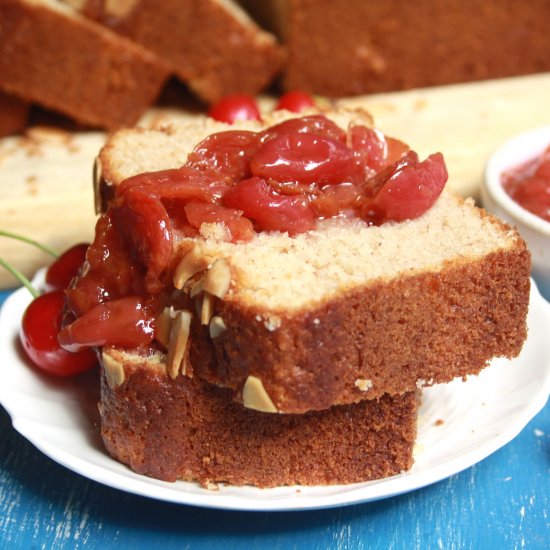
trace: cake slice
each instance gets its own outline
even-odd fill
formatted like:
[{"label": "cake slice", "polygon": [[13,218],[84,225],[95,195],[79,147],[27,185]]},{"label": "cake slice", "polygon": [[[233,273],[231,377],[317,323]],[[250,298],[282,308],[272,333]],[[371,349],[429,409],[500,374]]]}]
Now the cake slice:
[{"label": "cake slice", "polygon": [[111,129],[135,124],[142,113],[156,98],[169,73],[167,66],[146,49],[86,18],[62,3],[52,0],[5,0],[0,3],[0,89],[13,95],[64,114],[86,125]]},{"label": "cake slice", "polygon": [[[143,323],[153,294],[157,316],[147,326],[156,335],[150,346],[165,353],[170,377],[194,377],[231,390],[234,399],[255,410],[293,414],[414,391],[420,387],[476,374],[495,357],[515,357],[525,340],[529,289],[530,255],[516,231],[465,200],[444,191],[429,209],[413,219],[395,220],[377,225],[368,220],[343,214],[316,222],[313,228],[292,235],[279,231],[263,231],[240,243],[229,238],[227,223],[204,223],[192,235],[169,200],[166,207],[179,220],[158,225],[143,221],[160,206],[155,196],[127,195],[133,184],[138,191],[181,172],[154,173],[132,180],[126,179],[142,172],[179,167],[202,136],[230,128],[207,120],[184,127],[120,132],[114,136],[99,155],[104,174],[99,187],[103,206],[114,204],[98,222],[98,239],[89,255],[89,269],[68,295],[74,311],[86,313],[64,333],[66,346],[105,341],[76,335],[107,311],[116,318],[108,303],[87,314],[97,296],[123,296],[128,327],[114,345],[132,348],[133,321]],[[329,115],[343,128],[369,125],[366,114],[343,111]],[[417,187],[424,190],[432,175],[423,171]],[[106,261],[105,252],[116,240],[120,249]],[[162,243],[171,222],[174,234],[167,248]],[[290,115],[280,114],[264,120],[264,127]],[[239,127],[260,130],[256,122]],[[402,165],[403,157],[388,169]]]},{"label": "cake slice", "polygon": [[30,106],[29,104],[13,96],[4,93],[0,91],[0,138],[20,133],[25,129],[27,123]]},{"label": "cake slice", "polygon": [[233,93],[246,93],[255,94],[267,87],[279,72],[283,60],[282,50],[275,37],[258,26],[236,2],[228,0],[165,0],[158,2],[147,0],[134,0],[122,2],[87,0],[63,0],[68,3],[79,6],[84,13],[148,49],[169,65],[172,71],[202,100],[209,103]]},{"label": "cake slice", "polygon": [[[550,71],[550,46],[546,33],[550,18],[550,12],[545,2],[532,2],[527,10],[519,2],[504,5],[500,0],[485,1],[481,10],[479,5],[460,1],[448,3],[442,10],[437,2],[384,2],[357,0],[240,0],[265,27],[279,35],[287,53],[282,82],[284,89],[297,89],[333,97],[340,97],[443,85],[462,82],[480,81]],[[529,29],[528,33],[509,32],[512,27]]]},{"label": "cake slice", "polygon": [[204,382],[197,378],[178,377],[174,380],[167,374],[166,357],[160,353],[143,356],[109,348],[103,352],[102,384],[100,409],[102,437],[108,452],[116,459],[141,474],[167,481],[183,480],[196,481],[207,487],[219,482],[266,487],[289,485],[331,485],[368,481],[402,473],[412,467],[419,396],[414,392],[335,407],[328,410],[300,415],[274,415],[246,409],[233,401],[230,391]]}]

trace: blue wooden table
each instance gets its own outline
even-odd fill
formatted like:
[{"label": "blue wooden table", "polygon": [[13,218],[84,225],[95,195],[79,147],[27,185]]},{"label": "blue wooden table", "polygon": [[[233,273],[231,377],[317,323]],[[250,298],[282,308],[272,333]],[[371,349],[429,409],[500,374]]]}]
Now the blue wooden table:
[{"label": "blue wooden table", "polygon": [[[259,548],[364,549],[550,549],[550,402],[527,426],[516,439],[479,464],[432,486],[404,495],[372,503],[319,511],[267,513],[218,511],[160,502],[114,490],[80,476],[55,463],[36,449],[13,429],[8,415],[0,406],[0,549],[73,549],[82,548],[207,549]],[[0,304],[6,297],[8,292],[0,292]]]}]

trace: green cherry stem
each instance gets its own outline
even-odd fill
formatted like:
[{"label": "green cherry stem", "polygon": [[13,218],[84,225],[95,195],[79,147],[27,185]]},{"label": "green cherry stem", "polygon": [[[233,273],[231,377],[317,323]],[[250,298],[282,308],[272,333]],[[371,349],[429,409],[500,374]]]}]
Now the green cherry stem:
[{"label": "green cherry stem", "polygon": [[27,288],[34,298],[37,298],[40,294],[37,289],[33,287],[29,280],[19,270],[7,263],[4,259],[0,258],[0,266],[4,267],[7,271],[11,273],[25,288]]},{"label": "green cherry stem", "polygon": [[54,250],[48,246],[41,243],[37,241],[24,236],[6,230],[0,229],[0,236],[3,236],[15,239],[32,245],[40,249],[55,258],[59,258],[59,254]]}]

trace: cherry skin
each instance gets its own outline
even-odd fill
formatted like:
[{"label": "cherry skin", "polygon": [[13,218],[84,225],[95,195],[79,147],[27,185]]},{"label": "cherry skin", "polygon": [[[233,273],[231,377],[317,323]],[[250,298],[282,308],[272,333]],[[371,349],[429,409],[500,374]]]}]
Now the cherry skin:
[{"label": "cherry skin", "polygon": [[298,182],[304,184],[314,183],[318,185],[343,183],[355,181],[360,174],[352,151],[342,143],[330,137],[305,133],[289,133],[280,135],[263,144],[252,158],[250,165],[252,174],[268,180],[272,179],[282,183]]},{"label": "cherry skin", "polygon": [[306,92],[295,90],[284,93],[281,97],[280,97],[275,110],[280,110],[284,109],[292,112],[299,113],[307,109],[315,106],[315,102],[312,96]]},{"label": "cherry skin", "polygon": [[235,94],[223,98],[216,103],[212,105],[208,111],[208,115],[215,120],[231,124],[239,120],[260,120],[260,113],[255,99],[251,96],[247,94]]},{"label": "cherry skin", "polygon": [[45,280],[46,286],[48,290],[63,290],[67,288],[73,279],[78,273],[86,258],[86,253],[88,249],[88,243],[81,243],[71,247],[62,254],[50,265],[46,273]]},{"label": "cherry skin", "polygon": [[149,311],[146,303],[138,297],[129,296],[104,303],[99,304],[88,311],[71,324],[64,327],[59,333],[58,339],[61,346],[66,350],[73,353],[91,347],[101,347],[107,345],[130,348],[149,345],[152,341],[154,336],[154,315]]},{"label": "cherry skin", "polygon": [[283,195],[274,191],[264,179],[257,177],[253,177],[249,179],[241,181],[224,196],[224,205],[231,208],[242,210],[245,216],[254,221],[259,230],[288,232],[291,236],[314,228],[314,212],[310,206],[307,197],[303,195]]},{"label": "cherry skin", "polygon": [[48,374],[60,377],[72,376],[86,371],[92,368],[98,362],[95,353],[90,349],[77,353],[71,353],[63,349],[58,342],[58,334],[62,326],[63,313],[65,305],[65,297],[63,291],[57,290],[40,295],[32,301],[24,313],[20,333],[20,340],[27,355],[38,368]]}]

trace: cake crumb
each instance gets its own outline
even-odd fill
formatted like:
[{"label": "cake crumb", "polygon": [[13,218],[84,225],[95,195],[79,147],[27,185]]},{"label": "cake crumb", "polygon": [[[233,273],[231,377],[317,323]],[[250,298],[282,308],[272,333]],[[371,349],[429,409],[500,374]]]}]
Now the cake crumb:
[{"label": "cake crumb", "polygon": [[434,423],[435,426],[440,426],[444,424],[446,422],[442,419],[437,419]]},{"label": "cake crumb", "polygon": [[277,316],[273,315],[271,315],[265,320],[264,321],[264,325],[266,329],[272,332],[281,327],[281,318]]}]

